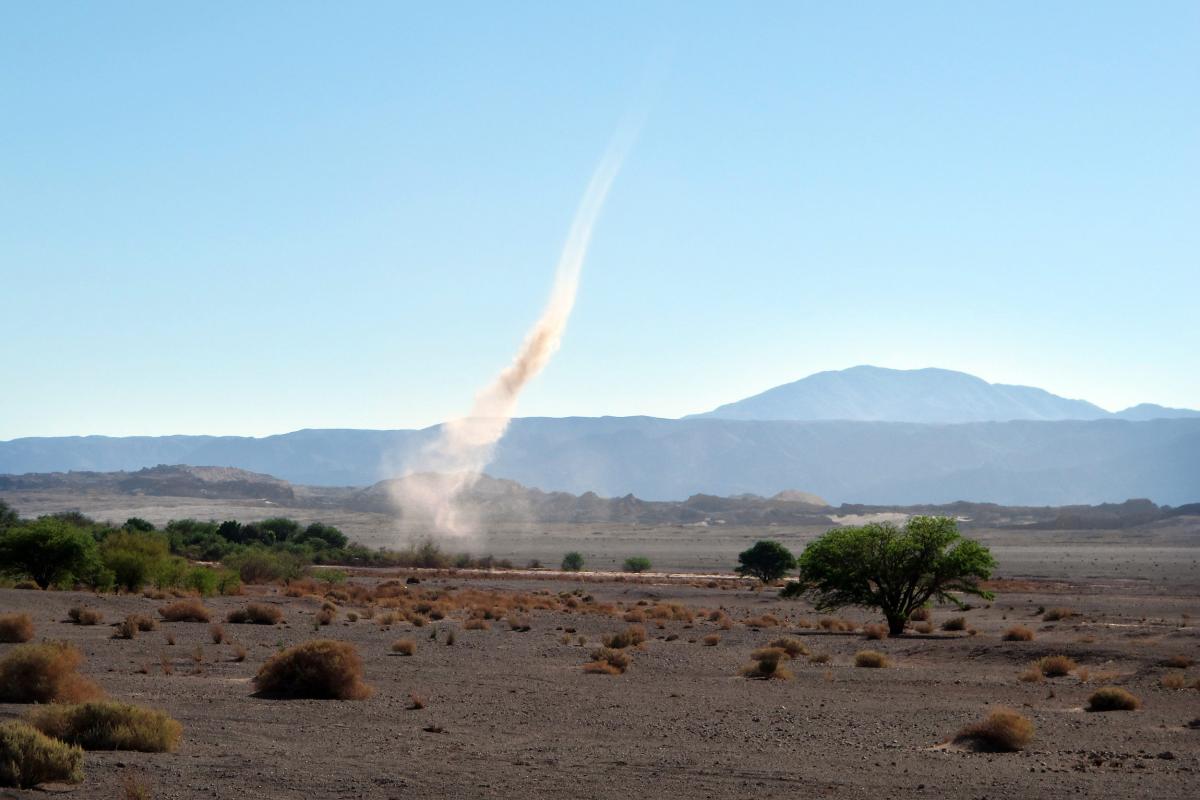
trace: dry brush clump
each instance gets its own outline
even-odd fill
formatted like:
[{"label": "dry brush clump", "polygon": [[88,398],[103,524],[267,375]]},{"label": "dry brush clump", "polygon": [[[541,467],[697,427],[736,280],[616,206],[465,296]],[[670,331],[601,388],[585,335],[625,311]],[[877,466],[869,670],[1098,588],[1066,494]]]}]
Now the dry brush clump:
[{"label": "dry brush clump", "polygon": [[193,622],[206,623],[210,621],[211,613],[200,601],[193,598],[186,598],[162,607],[157,610],[164,620],[172,622]]},{"label": "dry brush clump", "polygon": [[935,628],[931,622],[919,622],[912,626],[915,633],[926,635],[931,634]]},{"label": "dry brush clump", "polygon": [[1068,656],[1059,654],[1047,656],[1040,659],[1036,663],[1036,667],[1047,677],[1062,677],[1068,675],[1077,668],[1076,662]]},{"label": "dry brush clump", "polygon": [[1176,654],[1165,659],[1162,663],[1166,667],[1178,669],[1186,669],[1192,666],[1195,662],[1193,658],[1184,654]]},{"label": "dry brush clump", "polygon": [[226,622],[232,624],[276,625],[283,620],[283,611],[276,606],[262,603],[250,603],[242,608],[231,611],[226,618]]},{"label": "dry brush clump", "polygon": [[941,630],[949,632],[957,632],[966,630],[966,617],[958,616],[946,619],[941,624]]},{"label": "dry brush clump", "polygon": [[391,648],[392,652],[396,653],[402,656],[411,656],[415,653],[416,647],[415,641],[411,639],[398,639],[392,643]]},{"label": "dry brush clump", "polygon": [[1178,690],[1186,687],[1187,681],[1185,673],[1181,670],[1177,670],[1168,673],[1160,679],[1160,685],[1165,689]]},{"label": "dry brush clump", "polygon": [[1075,611],[1069,608],[1061,607],[1057,607],[1046,610],[1042,617],[1042,621],[1051,622],[1069,619],[1077,614]]},{"label": "dry brush clump", "polygon": [[1123,711],[1131,711],[1140,708],[1141,702],[1138,698],[1123,688],[1112,686],[1107,686],[1099,689],[1089,697],[1088,704],[1086,710],[1092,712]]},{"label": "dry brush clump", "polygon": [[1034,632],[1025,626],[1012,626],[1004,632],[1002,639],[1005,641],[1030,641],[1034,639]]},{"label": "dry brush clump", "polygon": [[8,613],[10,614],[0,614],[0,643],[22,643],[30,641],[34,635],[34,627],[31,617],[27,614]]},{"label": "dry brush clump", "polygon": [[96,701],[75,705],[53,705],[40,707],[28,713],[25,718],[31,725],[47,735],[81,747],[86,750],[124,750],[144,752],[170,752],[176,748],[182,733],[182,725],[161,711],[112,701]]},{"label": "dry brush clump", "polygon": [[594,650],[591,655],[591,661],[584,664],[582,668],[585,673],[593,674],[622,675],[631,663],[631,658],[626,650],[613,648],[606,646]]},{"label": "dry brush clump", "polygon": [[647,635],[644,627],[637,625],[632,625],[624,631],[616,633],[604,635],[602,638],[602,642],[606,648],[615,649],[622,649],[639,645],[645,642]]},{"label": "dry brush clump", "polygon": [[886,668],[891,666],[891,662],[887,655],[878,651],[870,650],[861,650],[855,654],[854,663],[856,667],[867,668]]},{"label": "dry brush clump", "polygon": [[14,719],[0,723],[0,785],[27,789],[48,782],[78,783],[83,780],[83,752],[81,748],[51,738],[26,723]]},{"label": "dry brush clump", "polygon": [[741,674],[748,679],[770,680],[768,679],[791,680],[792,674],[782,662],[792,659],[789,652],[783,648],[775,647],[765,647],[753,651],[751,655],[752,661],[741,668]]},{"label": "dry brush clump", "polygon": [[865,638],[869,640],[881,640],[887,638],[888,634],[888,630],[887,626],[879,624],[868,624],[863,626],[862,630]]},{"label": "dry brush clump", "polygon": [[913,610],[909,616],[909,619],[914,622],[918,622],[929,621],[931,617],[931,611],[926,605]]},{"label": "dry brush clump", "polygon": [[68,612],[68,617],[70,621],[78,625],[89,626],[98,624],[103,621],[103,615],[99,610],[83,606],[74,606]]},{"label": "dry brush clump", "polygon": [[721,635],[714,633],[703,636],[701,642],[703,646],[716,646],[721,640]]},{"label": "dry brush clump", "polygon": [[997,752],[1015,752],[1021,750],[1032,740],[1035,730],[1033,723],[1012,708],[999,707],[994,709],[981,721],[963,728],[956,736],[954,741],[980,751]]},{"label": "dry brush clump", "polygon": [[767,613],[759,616],[747,618],[741,621],[746,627],[755,628],[760,628],[777,627],[783,623],[779,618],[772,614]]},{"label": "dry brush clump", "polygon": [[367,698],[373,690],[362,681],[362,661],[356,649],[349,643],[330,640],[313,640],[289,648],[274,655],[261,667],[253,680],[256,688],[262,695],[353,700]]},{"label": "dry brush clump", "polygon": [[25,703],[77,703],[101,697],[104,693],[96,684],[76,672],[84,657],[74,646],[65,643],[18,644],[0,662],[0,702]]},{"label": "dry brush clump", "polygon": [[776,648],[784,650],[790,659],[795,659],[800,656],[808,655],[808,651],[806,647],[800,640],[790,637],[779,637],[770,641],[768,646],[772,648]]},{"label": "dry brush clump", "polygon": [[817,626],[822,630],[829,632],[854,632],[858,627],[857,623],[841,618],[823,617],[818,620]]}]

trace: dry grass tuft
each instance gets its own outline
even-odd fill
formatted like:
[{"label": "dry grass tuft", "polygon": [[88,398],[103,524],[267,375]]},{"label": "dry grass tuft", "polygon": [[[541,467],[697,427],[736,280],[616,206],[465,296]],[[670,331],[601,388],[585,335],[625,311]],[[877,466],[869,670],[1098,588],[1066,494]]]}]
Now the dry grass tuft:
[{"label": "dry grass tuft", "polygon": [[317,626],[326,626],[331,624],[334,620],[337,612],[329,608],[323,608],[315,614],[315,622]]},{"label": "dry grass tuft", "polygon": [[409,704],[405,707],[409,710],[420,710],[425,708],[426,704],[424,698],[415,693],[409,693]]},{"label": "dry grass tuft", "polygon": [[159,609],[159,613],[165,621],[178,622],[195,622],[206,623],[210,621],[211,613],[200,601],[193,598],[188,598],[171,603]]},{"label": "dry grass tuft", "polygon": [[1027,683],[1045,683],[1045,677],[1041,669],[1038,665],[1034,665],[1019,675],[1018,680]]},{"label": "dry grass tuft", "polygon": [[182,731],[181,724],[160,711],[112,701],[98,701],[75,705],[57,705],[40,707],[28,713],[25,718],[33,726],[47,735],[81,747],[86,750],[126,750],[144,752],[171,752],[177,747]]},{"label": "dry grass tuft", "polygon": [[887,626],[880,624],[868,624],[863,626],[863,633],[865,638],[869,640],[879,640],[886,639],[889,632]]},{"label": "dry grass tuft", "polygon": [[260,668],[254,679],[255,688],[265,695],[339,699],[346,700],[367,698],[373,690],[362,681],[362,661],[352,644],[332,640],[313,640],[290,648],[274,655]]},{"label": "dry grass tuft", "polygon": [[1064,620],[1068,619],[1076,615],[1075,611],[1069,608],[1061,607],[1057,607],[1046,610],[1042,617],[1042,621],[1050,622]]},{"label": "dry grass tuft", "polygon": [[209,626],[210,636],[214,644],[221,645],[225,639],[225,633],[223,628],[220,624],[214,623]]},{"label": "dry grass tuft", "polygon": [[1185,674],[1182,670],[1170,672],[1161,678],[1160,685],[1166,689],[1176,690],[1185,688],[1187,683]]},{"label": "dry grass tuft", "polygon": [[925,635],[933,633],[934,628],[933,624],[927,621],[925,622],[919,622],[913,625],[913,630],[917,633]]},{"label": "dry grass tuft", "polygon": [[931,617],[931,610],[927,607],[921,607],[916,609],[910,614],[909,619],[914,622],[918,622],[929,621]]},{"label": "dry grass tuft", "polygon": [[944,631],[952,632],[963,631],[966,629],[966,622],[965,617],[959,616],[949,618],[943,621],[940,628]]},{"label": "dry grass tuft", "polygon": [[232,611],[227,615],[226,622],[233,624],[244,624],[275,625],[283,620],[283,611],[276,606],[262,603],[250,603],[244,607]]},{"label": "dry grass tuft", "polygon": [[0,723],[0,785],[28,789],[47,782],[80,783],[83,779],[83,749],[52,739],[22,721],[10,720]]},{"label": "dry grass tuft", "polygon": [[410,656],[414,655],[416,648],[416,644],[414,640],[410,639],[400,639],[393,642],[391,646],[392,651],[402,656]]},{"label": "dry grass tuft", "polygon": [[858,626],[854,623],[845,619],[828,617],[823,617],[819,619],[817,624],[820,629],[831,632],[853,632]]},{"label": "dry grass tuft", "polygon": [[891,666],[891,661],[886,655],[877,651],[869,650],[862,650],[855,654],[854,663],[855,667],[868,668],[886,668]]},{"label": "dry grass tuft", "polygon": [[631,662],[631,658],[625,650],[605,646],[594,650],[591,655],[592,661],[583,665],[583,672],[591,674],[597,674],[618,675],[623,674]]},{"label": "dry grass tuft", "polygon": [[92,608],[81,606],[74,606],[68,612],[68,618],[74,623],[80,625],[89,626],[98,624],[103,621],[103,614],[98,610]]},{"label": "dry grass tuft", "polygon": [[999,707],[992,710],[985,719],[962,729],[955,738],[956,742],[967,744],[976,750],[992,752],[1013,752],[1021,750],[1032,740],[1035,729],[1032,722],[1011,708]]},{"label": "dry grass tuft", "polygon": [[1052,655],[1041,658],[1036,664],[1037,668],[1047,677],[1062,677],[1067,675],[1078,667],[1074,660],[1064,655]]},{"label": "dry grass tuft", "polygon": [[716,646],[721,640],[721,635],[714,633],[703,636],[701,642],[703,646]]},{"label": "dry grass tuft", "polygon": [[639,645],[646,640],[646,633],[645,628],[639,625],[632,625],[624,631],[603,636],[602,641],[605,647],[617,650]]},{"label": "dry grass tuft", "polygon": [[803,655],[808,655],[808,651],[806,647],[800,640],[790,637],[779,637],[769,641],[769,647],[781,649],[787,653],[788,657],[794,659]]},{"label": "dry grass tuft", "polygon": [[1001,638],[1005,641],[1031,641],[1034,637],[1033,631],[1026,627],[1022,626],[1014,626],[1007,629]]},{"label": "dry grass tuft", "polygon": [[755,650],[751,655],[752,662],[742,667],[741,674],[749,679],[758,679],[767,680],[771,679],[790,680],[792,676],[791,672],[781,662],[791,659],[786,649],[775,647],[767,647]]},{"label": "dry grass tuft", "polygon": [[472,618],[465,621],[463,625],[464,630],[489,630],[491,626],[490,622],[485,619],[477,618]]},{"label": "dry grass tuft", "polygon": [[831,656],[827,653],[817,653],[809,656],[808,659],[809,663],[814,664],[828,664],[831,660]]},{"label": "dry grass tuft", "polygon": [[234,644],[231,660],[235,662],[243,662],[247,656],[247,650],[242,644]]},{"label": "dry grass tuft", "polygon": [[1089,697],[1087,711],[1095,712],[1135,710],[1141,706],[1141,701],[1135,696],[1126,690],[1115,686],[1107,686],[1099,689]]},{"label": "dry grass tuft", "polygon": [[776,627],[782,624],[780,619],[772,614],[763,614],[759,616],[748,618],[742,621],[745,626],[752,628],[757,628]]},{"label": "dry grass tuft", "polygon": [[1183,654],[1177,654],[1167,658],[1162,662],[1164,666],[1177,669],[1186,669],[1190,667],[1195,663],[1193,658]]},{"label": "dry grass tuft", "polygon": [[22,643],[30,641],[34,635],[34,627],[31,617],[27,614],[0,614],[0,643]]},{"label": "dry grass tuft", "polygon": [[0,662],[0,702],[25,703],[76,703],[103,697],[103,691],[94,683],[78,674],[76,670],[84,657],[74,646],[64,643],[18,644]]}]

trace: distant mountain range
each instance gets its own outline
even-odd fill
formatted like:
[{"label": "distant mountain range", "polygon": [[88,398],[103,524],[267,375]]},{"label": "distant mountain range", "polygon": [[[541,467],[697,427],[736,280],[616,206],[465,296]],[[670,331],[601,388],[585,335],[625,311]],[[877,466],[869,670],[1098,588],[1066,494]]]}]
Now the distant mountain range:
[{"label": "distant mountain range", "polygon": [[934,368],[903,370],[859,366],[848,369],[818,373],[692,417],[751,420],[844,420],[910,422],[945,424],[992,421],[1125,419],[1138,421],[1161,418],[1200,417],[1200,411],[1167,408],[1147,403],[1113,413],[1084,400],[1067,399],[1034,387],[990,383],[966,373]]},{"label": "distant mountain range", "polygon": [[[1115,415],[1083,401],[1067,400],[1037,389],[993,385],[968,375],[941,370],[901,371],[859,367],[837,373],[823,373],[696,417],[675,420],[645,417],[527,418],[514,420],[487,472],[544,490],[618,497],[630,494],[650,500],[680,500],[695,494],[771,496],[789,490],[812,492],[832,503],[915,504],[965,500],[1016,505],[1090,504],[1144,498],[1175,506],[1200,500],[1200,413],[1138,406]],[[0,443],[0,473],[137,470],[160,464],[219,465],[268,474],[299,484],[364,487],[397,474],[439,431],[434,427],[421,430],[305,430],[264,438],[203,436],[23,438]],[[730,419],[744,414],[809,416],[816,419]]]}]

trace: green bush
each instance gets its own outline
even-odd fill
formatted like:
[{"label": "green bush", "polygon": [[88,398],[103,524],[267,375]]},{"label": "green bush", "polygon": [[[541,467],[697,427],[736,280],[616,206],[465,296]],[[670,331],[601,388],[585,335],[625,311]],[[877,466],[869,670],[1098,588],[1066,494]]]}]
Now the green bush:
[{"label": "green bush", "polygon": [[18,579],[28,577],[44,589],[52,585],[91,580],[100,567],[96,541],[89,531],[57,517],[43,517],[33,521],[16,523],[0,532],[0,570]]},{"label": "green bush", "polygon": [[308,565],[306,560],[289,552],[273,551],[257,547],[244,550],[225,559],[224,566],[238,573],[242,582],[248,584],[257,584],[294,579],[303,575]]},{"label": "green bush", "polygon": [[647,571],[651,568],[651,562],[646,556],[633,556],[626,559],[623,566],[624,570],[628,572],[639,573]]},{"label": "green bush", "polygon": [[99,547],[103,566],[112,571],[116,586],[130,592],[140,592],[146,584],[154,580],[169,557],[169,542],[164,535],[152,532],[143,532],[123,530],[108,534]]},{"label": "green bush", "polygon": [[182,732],[182,726],[163,712],[112,701],[97,701],[76,705],[49,705],[32,710],[26,717],[28,722],[43,733],[87,750],[125,750],[145,752],[169,752],[176,748]]},{"label": "green bush", "polygon": [[793,554],[785,547],[777,542],[764,540],[757,542],[751,547],[738,555],[739,566],[734,570],[740,574],[758,578],[764,583],[770,583],[780,579],[796,566],[796,560]]},{"label": "green bush", "polygon": [[42,783],[55,782],[78,783],[83,780],[83,752],[81,748],[61,742],[47,736],[24,722],[10,720],[0,724],[0,785],[28,789]]},{"label": "green bush", "polygon": [[574,551],[570,551],[563,558],[561,568],[565,571],[577,572],[582,570],[584,563],[584,559],[581,553]]}]

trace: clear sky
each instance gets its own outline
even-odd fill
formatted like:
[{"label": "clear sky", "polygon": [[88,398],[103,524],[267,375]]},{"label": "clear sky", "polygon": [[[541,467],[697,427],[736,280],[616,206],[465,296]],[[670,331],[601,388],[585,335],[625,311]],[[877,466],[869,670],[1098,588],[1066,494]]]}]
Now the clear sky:
[{"label": "clear sky", "polygon": [[1103,3],[1043,3],[90,3],[9,2],[0,7],[0,440],[24,435],[213,433],[262,435],[307,427],[414,428],[464,412],[476,390],[507,362],[548,295],[555,261],[586,180],[622,117],[644,105],[648,116],[600,219],[563,349],[520,402],[520,415],[683,415],[817,372],[860,364],[961,369],[993,381],[1035,385],[1115,409],[1142,401],[1200,408],[1200,3]]}]

